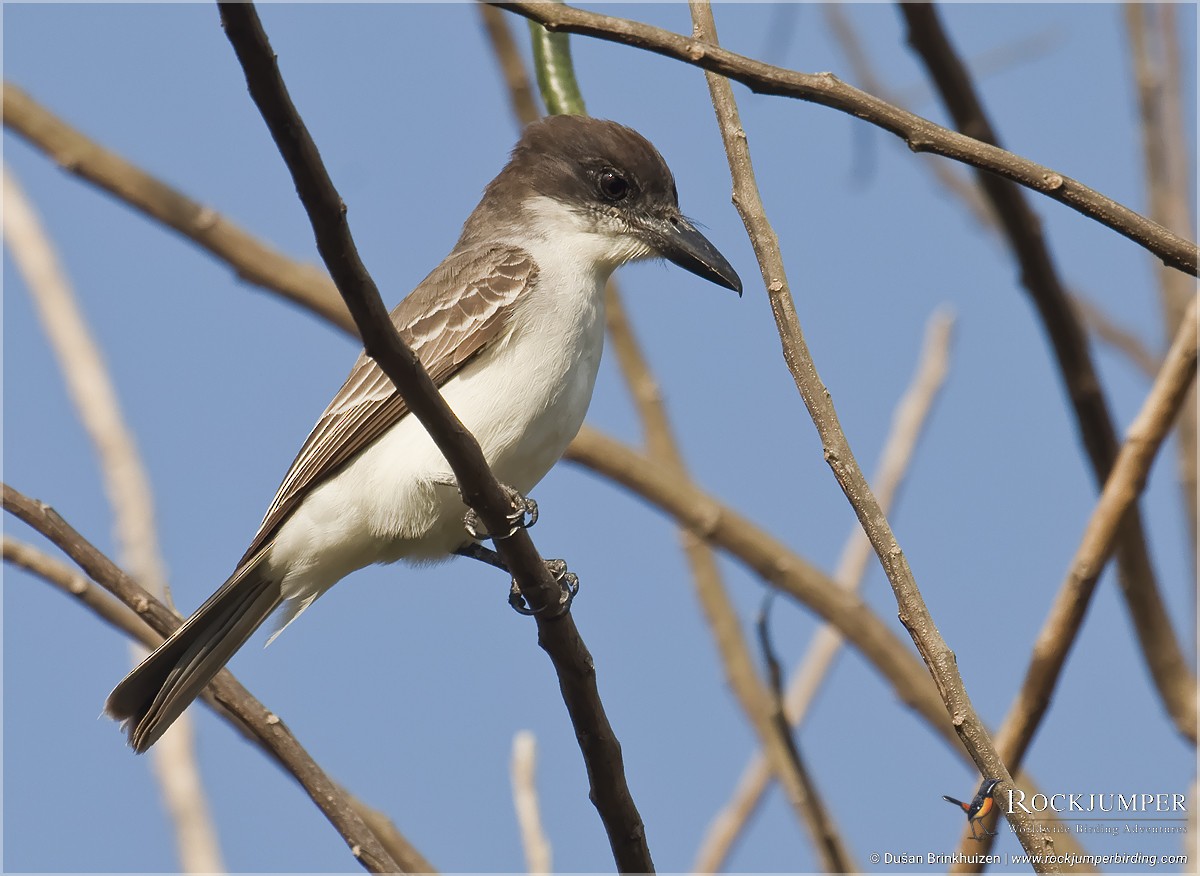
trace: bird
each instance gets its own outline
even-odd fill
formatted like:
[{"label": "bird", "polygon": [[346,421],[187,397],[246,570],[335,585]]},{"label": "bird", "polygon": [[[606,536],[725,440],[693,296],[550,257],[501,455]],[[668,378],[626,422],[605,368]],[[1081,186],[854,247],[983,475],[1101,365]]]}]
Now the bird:
[{"label": "bird", "polygon": [[[997,832],[989,831],[980,822],[993,811],[994,805],[993,793],[1000,780],[996,779],[985,779],[974,797],[969,804],[943,794],[943,799],[961,808],[966,815],[969,824],[971,828],[972,839],[980,841],[989,836],[995,836]],[[976,829],[977,823],[983,831],[983,836],[978,835]]]},{"label": "bird", "polygon": [[[656,148],[643,135],[617,122],[558,114],[527,125],[499,174],[488,184],[447,257],[390,313],[397,331],[418,356],[452,410],[475,437],[498,480],[521,501],[557,462],[582,425],[593,391],[604,340],[604,289],[613,270],[628,262],[661,257],[714,284],[742,293],[741,279],[712,243],[680,212],[674,176]],[[248,547],[232,574],[183,624],[117,685],[106,700],[105,712],[121,723],[138,754],[150,748],[260,626],[280,608],[276,636],[338,581],[364,566],[401,561],[418,564],[464,555],[498,564],[496,554],[479,543],[488,536],[472,526],[449,465],[384,373],[364,351],[302,445]],[[530,499],[520,506],[537,515]]]}]

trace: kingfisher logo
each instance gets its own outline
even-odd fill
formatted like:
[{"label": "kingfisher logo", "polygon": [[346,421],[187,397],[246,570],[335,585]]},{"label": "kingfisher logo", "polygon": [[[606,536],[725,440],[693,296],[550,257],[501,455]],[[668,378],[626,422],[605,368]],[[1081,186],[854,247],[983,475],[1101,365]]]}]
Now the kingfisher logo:
[{"label": "kingfisher logo", "polygon": [[1178,814],[1187,812],[1186,795],[1181,793],[1132,793],[1127,795],[1118,793],[1059,793],[1048,795],[1040,793],[1029,795],[1017,788],[1006,793],[1007,813],[1021,812],[1029,814],[1053,813],[1058,814],[1101,812],[1119,814]]}]

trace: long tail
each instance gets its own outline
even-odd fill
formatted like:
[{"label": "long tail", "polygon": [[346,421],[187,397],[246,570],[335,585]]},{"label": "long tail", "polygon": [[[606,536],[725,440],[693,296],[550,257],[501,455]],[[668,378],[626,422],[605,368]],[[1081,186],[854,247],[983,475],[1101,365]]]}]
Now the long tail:
[{"label": "long tail", "polygon": [[134,750],[140,754],[152,746],[283,600],[279,582],[267,576],[261,562],[264,551],[242,566],[177,630],[124,679],[109,695],[104,709],[108,715],[123,722]]}]

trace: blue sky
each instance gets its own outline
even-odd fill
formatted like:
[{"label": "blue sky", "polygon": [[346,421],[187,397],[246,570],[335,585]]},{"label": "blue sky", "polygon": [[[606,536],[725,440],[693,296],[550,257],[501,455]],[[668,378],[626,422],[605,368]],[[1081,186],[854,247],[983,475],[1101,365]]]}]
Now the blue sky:
[{"label": "blue sky", "polygon": [[[735,85],[768,212],[778,231],[805,334],[860,462],[871,472],[932,311],[948,304],[959,317],[951,373],[892,522],[981,717],[996,727],[1019,685],[1033,643],[1097,495],[1052,360],[1012,262],[893,136],[820,106],[753,95]],[[559,872],[609,870],[612,862],[552,672],[530,625],[505,606],[507,581],[463,560],[431,569],[372,568],[349,577],[264,652],[261,633],[231,666],[339,782],[388,815],[444,871],[523,869],[508,785],[508,754],[516,730],[537,734],[543,812]],[[5,159],[42,215],[104,352],[154,484],[162,545],[178,605],[192,610],[225,578],[248,542],[288,463],[358,352],[342,333],[246,284],[191,245],[85,186],[6,132]],[[747,281],[742,300],[670,265],[642,264],[621,270],[624,293],[697,482],[829,571],[854,521],[783,363],[765,293],[729,193],[728,172],[700,71],[620,46],[576,38],[574,56],[590,113],[633,125],[658,146],[676,174],[682,204]],[[262,7],[261,14],[292,93],[343,195],[361,253],[390,305],[442,258],[518,133],[475,9],[467,4]],[[544,555],[566,557],[584,584],[575,606],[659,869],[684,870],[755,743],[726,686],[669,521],[614,486],[564,463],[534,491],[543,512],[533,537]],[[310,230],[210,5],[5,5],[3,74],[76,127],[299,259],[317,261]],[[85,612],[28,575],[4,570],[4,869],[12,871],[170,870],[178,865],[149,771],[99,709],[129,665],[127,644]],[[968,59],[1048,34],[1050,49],[981,79],[982,95],[1006,146],[1143,210],[1139,129],[1118,5],[952,6],[943,9],[947,29]],[[940,795],[969,796],[979,779],[900,703],[859,656],[846,653],[799,737],[816,779],[860,862],[872,852],[952,852],[963,823]],[[1187,792],[1195,753],[1176,736],[1153,692],[1111,574],[1106,574],[1027,765],[1043,788],[1063,792]],[[4,480],[48,503],[104,550],[113,552],[112,525],[94,459],[7,251],[4,263]],[[239,871],[353,871],[342,842],[292,782],[206,711],[196,708],[201,762],[229,868]],[[1153,345],[1162,341],[1151,257],[1132,243],[1052,201],[1033,199],[1064,278]],[[717,23],[726,46],[798,69],[852,75],[816,6],[718,6]],[[1154,562],[1180,638],[1193,650],[1196,602],[1169,446],[1142,502]],[[885,81],[915,98],[915,111],[943,122],[891,5],[849,7]],[[783,798],[775,792],[730,861],[738,871],[809,870],[819,866]],[[636,443],[638,424],[611,357],[604,362],[588,423]],[[1148,381],[1103,346],[1095,352],[1120,430],[1140,407]],[[777,650],[786,664],[800,658],[815,627],[814,616],[780,599],[772,617]],[[722,559],[730,591],[747,624],[758,610],[764,587],[734,561]],[[604,11],[689,31],[685,5],[604,6]],[[1098,838],[1085,843],[1094,852],[1180,852],[1175,838]],[[888,584],[874,562],[864,583],[867,602],[903,636]],[[1186,70],[1195,70],[1195,7],[1178,6]],[[33,538],[9,518],[6,532]],[[1007,834],[997,850],[1019,851]]]}]

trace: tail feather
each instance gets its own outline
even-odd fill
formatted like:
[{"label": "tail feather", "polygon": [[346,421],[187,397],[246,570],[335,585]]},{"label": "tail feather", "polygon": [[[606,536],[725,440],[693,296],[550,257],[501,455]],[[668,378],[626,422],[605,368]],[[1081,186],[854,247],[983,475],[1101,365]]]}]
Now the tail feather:
[{"label": "tail feather", "polygon": [[104,711],[112,717],[123,721],[133,748],[140,754],[152,746],[283,600],[279,582],[268,576],[262,567],[261,554],[242,567],[213,594],[186,622],[123,680],[108,697]]}]

